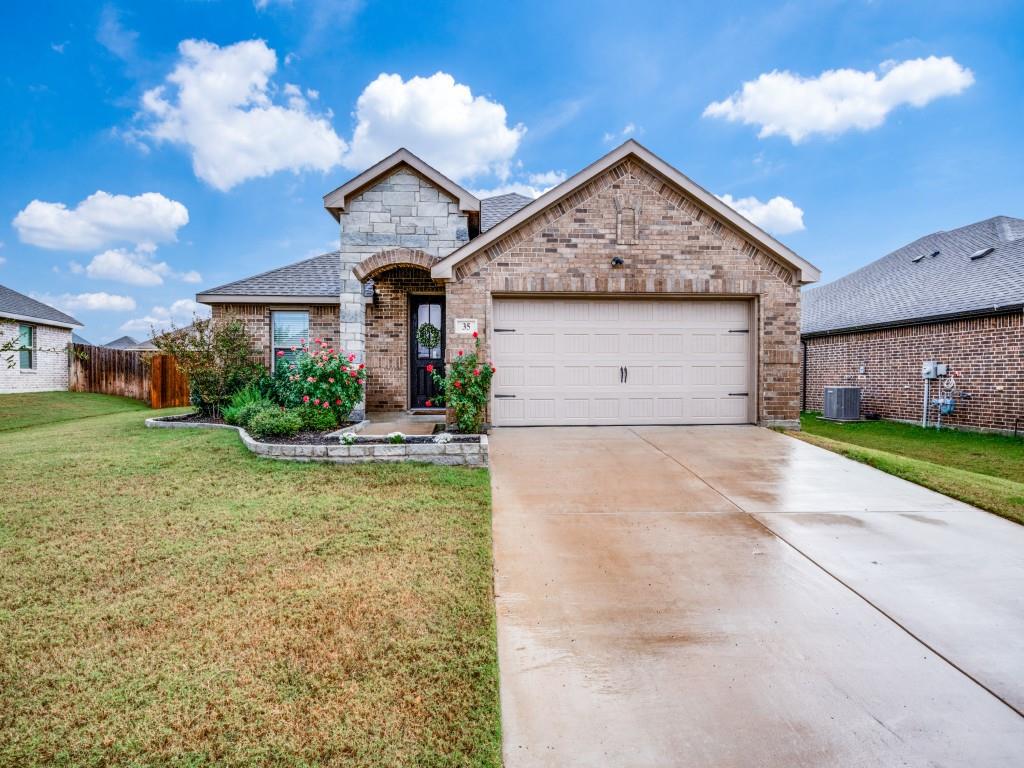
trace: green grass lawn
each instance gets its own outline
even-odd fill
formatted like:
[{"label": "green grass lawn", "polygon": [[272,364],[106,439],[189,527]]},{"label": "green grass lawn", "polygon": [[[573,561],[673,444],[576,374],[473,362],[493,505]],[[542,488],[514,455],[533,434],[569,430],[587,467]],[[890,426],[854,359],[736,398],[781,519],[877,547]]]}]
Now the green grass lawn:
[{"label": "green grass lawn", "polygon": [[41,393],[0,395],[0,431],[16,429],[129,411],[144,411],[149,410],[144,402],[110,395],[64,392]]},{"label": "green grass lawn", "polygon": [[1024,523],[1024,439],[1005,436],[946,430],[939,431],[901,423],[881,421],[846,423],[823,421],[817,414],[805,413],[801,417],[802,432],[792,434],[808,441],[1018,522]]},{"label": "green grass lawn", "polygon": [[[0,765],[364,766],[496,766],[501,763],[490,532],[489,482],[486,471],[410,464],[331,466],[268,461],[252,456],[231,431],[146,430],[138,404],[123,399],[61,394],[0,397],[0,413],[11,412],[25,426],[0,430],[0,692]],[[82,418],[71,419],[80,397]]]}]

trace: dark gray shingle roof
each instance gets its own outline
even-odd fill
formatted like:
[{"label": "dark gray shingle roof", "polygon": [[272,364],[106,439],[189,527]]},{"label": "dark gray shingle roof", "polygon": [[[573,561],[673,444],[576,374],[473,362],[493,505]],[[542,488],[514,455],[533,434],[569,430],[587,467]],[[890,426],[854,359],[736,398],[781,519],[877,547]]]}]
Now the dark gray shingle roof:
[{"label": "dark gray shingle roof", "polygon": [[74,318],[50,306],[4,286],[0,285],[0,315],[15,315],[30,318],[44,324],[48,321],[70,325],[82,326],[82,324]]},{"label": "dark gray shingle roof", "polygon": [[91,346],[93,344],[75,332],[72,332],[72,342],[76,344],[87,345]]},{"label": "dark gray shingle roof", "polygon": [[481,222],[480,229],[481,233],[485,232],[502,221],[515,213],[533,201],[531,198],[515,193],[508,193],[481,200]]},{"label": "dark gray shingle roof", "polygon": [[341,294],[341,267],[339,252],[335,251],[317,256],[201,292],[200,294],[220,295],[285,296],[328,296],[336,298]]},{"label": "dark gray shingle roof", "polygon": [[[807,334],[903,323],[929,318],[971,313],[1024,304],[1024,219],[998,216],[953,230],[933,233],[915,241],[838,280],[804,291],[802,297],[802,333]],[[994,247],[993,253],[972,261],[971,255],[988,246]]]}]

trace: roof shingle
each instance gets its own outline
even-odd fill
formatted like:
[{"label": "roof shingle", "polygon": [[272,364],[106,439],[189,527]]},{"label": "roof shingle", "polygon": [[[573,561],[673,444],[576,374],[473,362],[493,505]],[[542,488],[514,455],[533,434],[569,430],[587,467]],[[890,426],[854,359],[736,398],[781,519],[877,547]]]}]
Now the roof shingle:
[{"label": "roof shingle", "polygon": [[335,251],[317,256],[201,292],[200,295],[277,296],[302,296],[339,298],[341,291],[341,265],[339,252]]},{"label": "roof shingle", "polygon": [[[924,319],[965,314],[1024,304],[1024,219],[998,216],[959,228],[927,235],[833,282],[803,291],[802,299],[802,334],[813,334],[914,322]],[[972,260],[971,255],[991,245],[995,249],[984,257]]]},{"label": "roof shingle", "polygon": [[485,232],[502,221],[515,213],[533,201],[533,199],[517,193],[508,193],[501,195],[495,196],[481,200],[480,228],[481,233]]},{"label": "roof shingle", "polygon": [[48,322],[71,326],[79,326],[83,324],[74,318],[50,306],[4,286],[0,284],[0,316],[10,315],[27,318],[44,324]]}]

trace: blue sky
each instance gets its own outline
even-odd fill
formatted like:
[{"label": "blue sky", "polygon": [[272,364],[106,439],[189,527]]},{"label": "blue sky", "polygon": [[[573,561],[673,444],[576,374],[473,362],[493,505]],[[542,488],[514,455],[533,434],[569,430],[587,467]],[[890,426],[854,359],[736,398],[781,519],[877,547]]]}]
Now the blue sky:
[{"label": "blue sky", "polygon": [[543,190],[632,135],[710,191],[727,198],[833,279],[921,235],[999,214],[1024,217],[1024,4],[1011,2],[571,3],[392,3],[260,0],[168,2],[160,3],[26,3],[5,6],[0,27],[0,168],[0,283],[62,305],[87,325],[82,335],[101,343],[125,332],[147,338],[150,323],[188,322],[196,291],[334,248],[336,225],[322,207],[320,196],[402,143],[474,190]]}]

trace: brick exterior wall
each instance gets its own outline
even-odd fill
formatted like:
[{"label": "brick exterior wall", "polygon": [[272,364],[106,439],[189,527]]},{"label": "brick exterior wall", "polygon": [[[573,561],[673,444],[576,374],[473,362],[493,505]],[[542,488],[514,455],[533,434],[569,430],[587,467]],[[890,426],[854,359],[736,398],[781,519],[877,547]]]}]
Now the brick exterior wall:
[{"label": "brick exterior wall", "polygon": [[[71,330],[62,328],[25,322],[36,329],[35,347],[36,345],[35,364],[33,370],[23,371],[18,366],[18,352],[0,353],[0,393],[34,392],[43,391],[67,391],[69,381],[69,371],[67,347],[71,340]],[[18,329],[21,322],[0,319],[0,344],[18,338]],[[12,368],[8,368],[8,359],[12,357],[16,365]]]},{"label": "brick exterior wall", "polygon": [[276,310],[287,311],[309,311],[310,337],[323,339],[333,345],[338,345],[340,321],[338,305],[284,305],[246,304],[213,304],[212,309],[212,317],[217,320],[232,317],[242,321],[253,340],[253,346],[260,352],[259,361],[270,370],[271,362],[271,313]]},{"label": "brick exterior wall", "polygon": [[368,372],[366,391],[366,405],[368,410],[402,410],[409,407],[409,299],[411,295],[444,295],[444,287],[430,278],[429,271],[407,267],[388,270],[375,276],[375,303],[366,306],[366,361]]},{"label": "brick exterior wall", "polygon": [[[628,158],[456,267],[447,289],[447,334],[453,339],[455,317],[476,317],[483,339],[489,325],[492,294],[613,294],[619,296],[727,296],[755,298],[757,309],[757,422],[767,424],[798,425],[800,396],[799,290],[793,271],[753,245],[643,164]],[[631,207],[637,215],[630,215],[624,225],[619,211]],[[624,258],[624,265],[615,269],[610,262],[615,255]],[[457,344],[448,344],[448,354],[453,355]]]},{"label": "brick exterior wall", "polygon": [[[958,377],[960,391],[972,394],[971,400],[958,403],[955,413],[943,417],[943,424],[972,429],[1000,431],[1024,430],[1024,315],[1018,314],[975,318],[898,328],[807,338],[807,410],[821,411],[824,386],[857,386],[862,388],[862,413],[876,413],[887,419],[920,421],[922,413],[924,384],[920,376],[921,364],[929,359],[944,363],[963,375]],[[930,421],[936,415],[933,408],[929,415]],[[859,374],[860,365],[865,367],[865,374]]]}]

